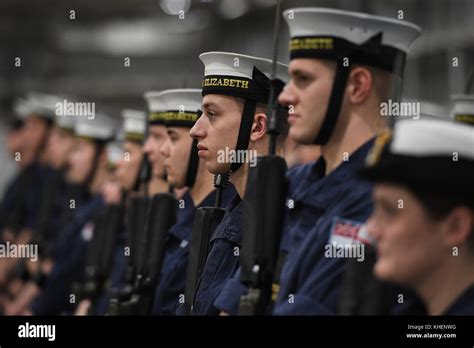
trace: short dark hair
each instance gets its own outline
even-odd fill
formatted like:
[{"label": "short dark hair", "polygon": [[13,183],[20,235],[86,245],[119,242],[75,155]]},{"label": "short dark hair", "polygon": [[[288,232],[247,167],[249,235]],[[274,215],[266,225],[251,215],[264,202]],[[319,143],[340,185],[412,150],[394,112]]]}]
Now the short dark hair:
[{"label": "short dark hair", "polygon": [[[427,213],[429,217],[435,220],[441,220],[448,216],[451,211],[455,208],[461,206],[465,206],[469,208],[474,215],[474,206],[473,201],[469,202],[464,199],[460,199],[458,195],[452,195],[452,196],[437,194],[439,193],[425,192],[426,191],[420,192],[411,190],[417,198],[421,203]],[[467,243],[474,252],[474,223],[471,227],[471,232],[468,238]]]},{"label": "short dark hair", "polygon": [[[278,146],[282,146],[288,135],[289,130],[288,117],[288,111],[285,107],[285,112],[283,112],[281,123],[280,133],[277,137],[277,141],[276,141]],[[267,114],[268,103],[258,102],[256,106],[256,113],[262,113]],[[245,99],[241,98],[235,97],[236,102],[238,103],[241,110],[243,110]]]}]

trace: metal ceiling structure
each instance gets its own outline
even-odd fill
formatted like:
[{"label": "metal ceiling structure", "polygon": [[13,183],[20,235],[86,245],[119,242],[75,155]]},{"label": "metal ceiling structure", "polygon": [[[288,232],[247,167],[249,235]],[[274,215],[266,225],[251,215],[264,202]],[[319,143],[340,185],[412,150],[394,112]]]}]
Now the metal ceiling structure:
[{"label": "metal ceiling structure", "polygon": [[[4,112],[8,112],[8,105],[13,98],[30,90],[64,94],[94,101],[114,114],[124,107],[143,107],[142,95],[144,91],[189,86],[199,86],[203,68],[197,54],[211,50],[225,50],[270,57],[271,53],[271,37],[275,6],[274,0],[76,0],[0,0],[0,98]],[[406,69],[405,94],[410,97],[447,103],[449,94],[461,91],[474,54],[474,2],[467,0],[395,0],[391,1],[369,0],[290,0],[282,2],[284,8],[299,6],[322,6],[364,11],[394,17],[402,11],[404,19],[413,21],[423,28],[423,35],[414,46]],[[282,36],[279,55],[281,61],[287,61],[287,30],[285,26]],[[459,66],[453,67],[451,63],[454,56],[458,58]],[[19,57],[21,66],[16,66]]]}]

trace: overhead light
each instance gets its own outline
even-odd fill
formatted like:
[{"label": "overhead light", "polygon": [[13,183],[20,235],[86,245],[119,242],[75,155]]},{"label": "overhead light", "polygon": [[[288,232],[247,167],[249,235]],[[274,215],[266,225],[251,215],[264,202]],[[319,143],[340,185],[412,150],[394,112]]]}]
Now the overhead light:
[{"label": "overhead light", "polygon": [[160,0],[160,6],[165,13],[171,15],[178,15],[182,13],[182,10],[185,14],[190,8],[191,4],[191,0]]},{"label": "overhead light", "polygon": [[222,16],[227,19],[234,19],[240,17],[246,13],[248,11],[249,7],[247,0],[241,0],[237,1],[233,0],[221,0],[219,3],[219,10]]}]

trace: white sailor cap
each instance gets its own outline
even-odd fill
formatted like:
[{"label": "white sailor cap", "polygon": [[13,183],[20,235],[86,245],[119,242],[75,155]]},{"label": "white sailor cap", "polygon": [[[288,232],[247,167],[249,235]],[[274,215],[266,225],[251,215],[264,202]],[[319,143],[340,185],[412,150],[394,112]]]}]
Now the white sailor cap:
[{"label": "white sailor cap", "polygon": [[290,59],[301,58],[341,59],[348,56],[351,62],[368,65],[394,72],[399,72],[406,59],[406,54],[414,40],[420,35],[421,29],[414,24],[406,21],[364,13],[326,8],[294,8],[284,11],[283,16],[288,24],[291,38],[290,45]]},{"label": "white sailor cap", "polygon": [[[266,103],[268,100],[270,88],[270,81],[272,70],[272,60],[240,54],[227,52],[206,52],[198,56],[205,66],[204,73],[204,78],[202,84],[202,92],[203,96],[207,94],[220,94],[229,95],[246,99],[251,99]],[[287,65],[277,62],[276,78],[284,82],[288,81]]]},{"label": "white sailor cap", "polygon": [[143,111],[127,109],[122,110],[123,125],[125,140],[142,143],[145,137],[146,125],[146,115]]},{"label": "white sailor cap", "polygon": [[32,112],[32,108],[30,103],[28,103],[27,99],[23,98],[18,98],[14,100],[13,105],[13,111],[15,115],[19,120],[23,120],[28,117],[31,113]]},{"label": "white sailor cap", "polygon": [[168,89],[170,90],[165,90],[159,93],[159,97],[166,106],[166,112],[164,113],[165,123],[167,127],[182,127],[191,128],[201,114],[201,101],[202,103],[201,89]]},{"label": "white sailor cap", "polygon": [[109,168],[111,169],[115,169],[117,165],[123,157],[123,153],[122,142],[118,141],[112,141],[107,144],[106,148],[107,156],[107,163]]},{"label": "white sailor cap", "polygon": [[402,98],[402,102],[405,102],[410,104],[417,103],[419,104],[419,114],[420,118],[437,119],[449,119],[449,110],[445,105],[426,100],[417,99],[409,98]]},{"label": "white sailor cap", "polygon": [[17,114],[23,120],[33,115],[42,117],[50,121],[54,121],[56,114],[56,104],[63,102],[58,96],[35,92],[29,92],[25,99],[20,99],[16,102],[14,107]]},{"label": "white sailor cap", "polygon": [[74,131],[76,136],[87,139],[102,142],[107,142],[113,139],[115,135],[116,126],[114,120],[109,116],[103,113],[96,113],[94,118],[82,117],[77,118],[75,125]]},{"label": "white sailor cap", "polygon": [[71,132],[74,132],[75,125],[77,117],[73,116],[65,115],[56,115],[55,120],[56,125],[64,130]]},{"label": "white sailor cap", "polygon": [[458,122],[468,123],[466,124],[474,125],[474,95],[470,94],[459,94],[457,95],[452,95],[451,100],[453,104],[452,112],[451,114],[453,119]]},{"label": "white sailor cap", "polygon": [[146,100],[148,107],[148,115],[147,120],[150,125],[165,125],[165,118],[164,113],[166,110],[166,105],[160,97],[161,92],[157,91],[149,91],[144,94],[144,99]]},{"label": "white sailor cap", "polygon": [[474,128],[468,125],[440,119],[421,119],[419,120],[402,120],[396,123],[392,134],[385,132],[377,138],[373,147],[367,158],[366,167],[360,173],[362,177],[374,181],[384,181],[398,183],[405,185],[416,192],[441,192],[452,195],[457,194],[468,197],[474,204],[474,187],[470,184],[474,173]]}]

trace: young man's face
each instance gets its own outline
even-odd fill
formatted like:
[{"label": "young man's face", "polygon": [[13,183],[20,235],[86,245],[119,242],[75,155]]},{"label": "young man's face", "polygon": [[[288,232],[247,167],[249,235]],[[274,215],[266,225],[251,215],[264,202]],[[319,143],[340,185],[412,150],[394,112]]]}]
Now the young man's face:
[{"label": "young man's face", "polygon": [[16,153],[21,151],[22,147],[23,137],[23,132],[22,128],[17,128],[19,129],[14,129],[9,131],[7,135],[6,143],[6,147],[8,151],[9,154],[13,157],[15,157]]},{"label": "young man's face", "polygon": [[152,172],[153,176],[158,177],[164,177],[165,172],[164,167],[164,158],[160,151],[162,144],[166,141],[167,137],[167,131],[165,125],[154,125],[149,127],[149,135],[143,147],[144,152],[147,154],[149,159],[152,166]]},{"label": "young man's face", "polygon": [[163,143],[160,149],[161,154],[165,158],[164,163],[167,176],[167,183],[176,188],[181,188],[185,186],[185,183],[191,148],[193,140],[189,135],[189,129],[180,127],[167,127],[168,138]]},{"label": "young man's face", "polygon": [[125,191],[131,191],[133,188],[137,178],[143,158],[143,152],[142,147],[140,144],[129,141],[125,141],[123,147],[123,156],[119,162],[117,163],[117,167],[115,171],[115,175],[117,180],[121,186]]},{"label": "young man's face", "polygon": [[93,142],[85,139],[78,138],[76,141],[69,158],[69,168],[67,173],[67,177],[69,181],[73,183],[80,184],[84,183],[88,177],[92,169],[95,156],[96,152],[96,147]]},{"label": "young man's face", "polygon": [[288,118],[289,127],[289,137],[295,141],[302,144],[311,144],[314,140],[320,129],[325,116],[328,103],[332,88],[335,71],[329,63],[321,60],[304,58],[300,58],[291,60],[288,71],[291,79],[289,83],[279,96],[278,100],[281,104],[290,107]]},{"label": "young man's face", "polygon": [[437,268],[444,258],[452,256],[451,247],[444,241],[440,223],[429,216],[425,208],[415,195],[402,186],[387,184],[375,184],[374,197],[375,209],[368,221],[367,225],[370,235],[374,237],[376,241],[378,259],[374,269],[375,275],[379,278],[397,283],[415,287],[418,282],[424,279]]},{"label": "young man's face", "polygon": [[21,153],[27,157],[32,156],[38,151],[41,144],[46,135],[48,128],[46,121],[40,117],[36,116],[31,116],[26,119],[24,125],[22,129],[22,146]]},{"label": "young man's face", "polygon": [[221,163],[217,160],[219,151],[225,151],[226,147],[230,150],[234,150],[236,145],[240,126],[242,110],[239,104],[235,98],[221,95],[210,94],[203,97],[202,105],[203,114],[197,121],[189,134],[194,138],[198,140],[199,157],[205,161],[207,170],[213,174],[219,174],[227,172],[230,168],[230,163]]},{"label": "young man's face", "polygon": [[68,158],[74,146],[76,139],[72,134],[61,128],[55,125],[51,130],[48,139],[46,146],[46,154],[48,160],[53,167],[57,169],[61,169],[67,164]]}]

